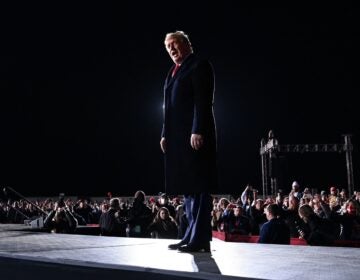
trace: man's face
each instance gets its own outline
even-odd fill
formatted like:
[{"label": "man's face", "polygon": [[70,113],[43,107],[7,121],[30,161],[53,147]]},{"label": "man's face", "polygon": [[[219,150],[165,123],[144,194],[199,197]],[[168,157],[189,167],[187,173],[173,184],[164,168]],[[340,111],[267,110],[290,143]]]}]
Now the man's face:
[{"label": "man's face", "polygon": [[191,52],[190,47],[184,42],[180,39],[175,37],[171,37],[166,39],[165,44],[166,49],[174,63],[177,64],[181,64],[184,60]]}]

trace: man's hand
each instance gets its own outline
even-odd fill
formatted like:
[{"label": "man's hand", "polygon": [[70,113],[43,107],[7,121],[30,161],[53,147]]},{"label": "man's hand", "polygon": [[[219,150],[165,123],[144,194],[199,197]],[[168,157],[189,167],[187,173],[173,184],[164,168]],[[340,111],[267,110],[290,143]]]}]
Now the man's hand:
[{"label": "man's hand", "polygon": [[203,136],[199,134],[192,134],[191,136],[190,143],[192,148],[196,150],[198,150],[202,147],[203,143]]},{"label": "man's hand", "polygon": [[163,153],[165,154],[166,150],[166,141],[164,137],[162,137],[160,141],[160,146]]}]

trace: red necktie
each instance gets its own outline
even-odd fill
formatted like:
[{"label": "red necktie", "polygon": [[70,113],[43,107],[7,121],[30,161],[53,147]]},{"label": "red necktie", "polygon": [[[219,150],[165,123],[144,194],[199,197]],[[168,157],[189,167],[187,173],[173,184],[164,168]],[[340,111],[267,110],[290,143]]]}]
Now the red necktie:
[{"label": "red necktie", "polygon": [[179,69],[180,65],[176,64],[172,72],[172,77],[174,77],[178,69]]}]

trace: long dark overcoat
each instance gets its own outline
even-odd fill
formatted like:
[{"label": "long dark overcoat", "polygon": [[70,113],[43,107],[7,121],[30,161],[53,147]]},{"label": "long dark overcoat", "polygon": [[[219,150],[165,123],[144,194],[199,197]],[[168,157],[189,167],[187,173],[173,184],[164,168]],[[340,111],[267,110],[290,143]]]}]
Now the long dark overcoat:
[{"label": "long dark overcoat", "polygon": [[[204,192],[212,192],[216,190],[217,184],[216,153],[216,133],[213,109],[214,97],[214,73],[211,65],[207,60],[203,60],[192,54],[185,59],[173,78],[171,74],[175,65],[171,68],[167,76],[164,87],[164,121],[162,135],[166,140],[165,167],[165,191],[169,194],[190,194]],[[191,134],[201,134],[204,138],[203,146],[197,151],[192,148],[190,144]]]}]

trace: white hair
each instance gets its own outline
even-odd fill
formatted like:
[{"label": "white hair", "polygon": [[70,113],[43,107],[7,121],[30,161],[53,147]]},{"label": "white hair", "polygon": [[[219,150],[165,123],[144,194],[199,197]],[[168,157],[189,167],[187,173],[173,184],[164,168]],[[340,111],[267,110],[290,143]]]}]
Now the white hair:
[{"label": "white hair", "polygon": [[193,49],[188,35],[182,31],[174,31],[176,32],[167,33],[165,37],[165,42],[170,38],[175,38],[180,39],[180,40],[188,45],[192,53]]}]

